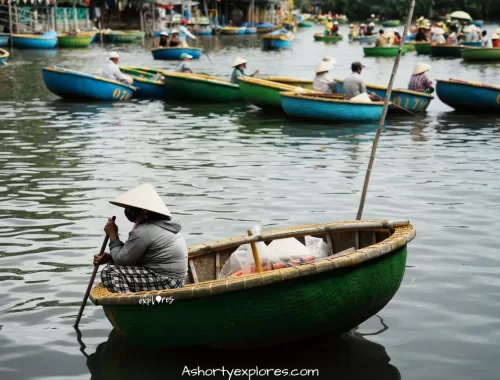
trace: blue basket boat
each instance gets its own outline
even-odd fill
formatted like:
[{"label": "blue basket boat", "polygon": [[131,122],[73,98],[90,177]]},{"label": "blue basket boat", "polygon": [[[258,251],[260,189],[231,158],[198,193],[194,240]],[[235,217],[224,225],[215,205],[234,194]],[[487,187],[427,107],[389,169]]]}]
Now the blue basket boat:
[{"label": "blue basket boat", "polygon": [[477,27],[483,27],[484,25],[484,21],[482,20],[473,20],[472,23],[473,24]]},{"label": "blue basket boat", "polygon": [[0,48],[0,66],[6,64],[9,56],[9,52],[5,50]]},{"label": "blue basket boat", "polygon": [[246,36],[247,35],[250,35],[257,34],[257,27],[247,27],[245,31]]},{"label": "blue basket boat", "polygon": [[194,30],[194,34],[198,36],[208,36],[213,34],[213,29],[210,27],[201,27],[199,28]]},{"label": "blue basket boat", "polygon": [[[395,88],[392,90],[391,95],[390,102],[397,106],[389,105],[389,112],[405,112],[400,108],[416,113],[422,113],[426,111],[431,101],[434,97],[430,94]],[[385,98],[387,90],[386,86],[366,83],[367,92],[373,92],[383,99]],[[339,79],[336,79],[337,85],[336,89],[337,93],[342,94],[344,93],[343,80]]]},{"label": "blue basket boat", "polygon": [[141,70],[141,67],[136,67],[133,66],[129,67],[120,67],[120,69],[123,73],[132,77],[134,81],[134,86],[136,90],[134,97],[145,99],[161,99],[165,98],[165,85],[163,81],[159,80],[161,74],[159,73],[156,75],[150,72]]},{"label": "blue basket boat", "polygon": [[349,35],[349,40],[354,42],[354,41],[358,42],[367,43],[373,43],[376,41],[377,37],[377,35],[368,36],[364,36],[354,37],[351,35]]},{"label": "blue basket boat", "polygon": [[293,35],[287,31],[286,33],[280,30],[276,30],[276,31],[266,34],[262,36],[262,48],[266,50],[273,50],[288,49],[291,45],[293,39]]},{"label": "blue basket boat", "polygon": [[189,47],[183,48],[179,47],[171,48],[162,47],[158,48],[152,49],[153,58],[157,60],[179,60],[181,55],[184,53],[186,53],[194,57],[192,59],[199,59],[204,49],[199,48]]},{"label": "blue basket boat", "polygon": [[4,47],[8,46],[9,39],[9,35],[7,34],[0,33],[0,47]]},{"label": "blue basket boat", "polygon": [[498,112],[500,109],[500,86],[495,86],[486,84],[479,82],[465,81],[451,78],[448,80],[437,79],[436,93],[441,101],[451,107],[458,111],[471,111]]},{"label": "blue basket boat", "polygon": [[57,67],[47,67],[42,69],[43,79],[48,90],[64,99],[73,100],[121,101],[128,101],[134,94],[136,88],[110,79]]},{"label": "blue basket boat", "polygon": [[57,32],[48,32],[40,35],[26,34],[14,34],[12,35],[14,47],[24,49],[52,49],[56,48],[57,42]]},{"label": "blue basket boat", "polygon": [[293,92],[281,92],[281,104],[284,111],[290,116],[301,118],[316,119],[334,122],[366,122],[375,123],[380,119],[383,108],[383,102],[375,102],[367,103],[344,100],[342,96],[337,95],[317,94],[296,94]]}]

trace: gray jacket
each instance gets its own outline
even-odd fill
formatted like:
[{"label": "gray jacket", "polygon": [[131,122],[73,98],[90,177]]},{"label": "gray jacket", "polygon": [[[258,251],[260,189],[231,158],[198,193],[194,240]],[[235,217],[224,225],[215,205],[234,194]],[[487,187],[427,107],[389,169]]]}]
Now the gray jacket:
[{"label": "gray jacket", "polygon": [[111,255],[115,264],[123,266],[128,266],[135,265],[142,266],[153,271],[162,276],[184,279],[187,275],[188,257],[186,243],[180,231],[181,225],[172,221],[160,220],[148,221],[138,226],[133,230],[129,234],[128,240],[124,243],[118,239],[110,241],[109,246]]}]

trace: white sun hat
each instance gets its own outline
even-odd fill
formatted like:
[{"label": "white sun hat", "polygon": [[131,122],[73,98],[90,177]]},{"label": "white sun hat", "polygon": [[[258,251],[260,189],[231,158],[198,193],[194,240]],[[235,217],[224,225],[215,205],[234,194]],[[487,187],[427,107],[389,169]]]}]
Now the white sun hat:
[{"label": "white sun hat", "polygon": [[500,37],[497,33],[493,33],[491,37],[491,39],[496,39],[500,38]]},{"label": "white sun hat", "polygon": [[120,58],[119,54],[116,52],[110,52],[109,55],[109,59]]},{"label": "white sun hat", "polygon": [[431,67],[430,65],[422,62],[418,62],[415,66],[414,70],[413,71],[413,75],[416,75],[421,74],[429,70]]},{"label": "white sun hat", "polygon": [[240,57],[237,57],[233,62],[232,67],[236,67],[237,66],[248,63],[248,61]]},{"label": "white sun hat", "polygon": [[338,21],[336,21],[332,24],[337,25],[339,24]]},{"label": "white sun hat", "polygon": [[370,22],[369,25],[370,26],[375,26],[375,23],[374,22]]},{"label": "white sun hat", "polygon": [[315,69],[315,73],[327,72],[328,71],[332,68],[332,63],[329,61],[322,60],[316,67]]},{"label": "white sun hat", "polygon": [[151,184],[143,184],[130,190],[110,201],[111,204],[121,207],[125,207],[129,206],[150,211],[159,214],[167,216],[171,216],[170,212],[159,196],[154,188]]},{"label": "white sun hat", "polygon": [[363,23],[360,24],[361,27],[365,26],[367,26]]},{"label": "white sun hat", "polygon": [[179,31],[176,29],[172,29],[171,34],[177,33],[178,35]]},{"label": "white sun hat", "polygon": [[375,18],[375,14],[371,14],[371,18]]},{"label": "white sun hat", "polygon": [[162,31],[160,34],[160,35],[167,36],[168,36],[168,33],[166,31]]}]

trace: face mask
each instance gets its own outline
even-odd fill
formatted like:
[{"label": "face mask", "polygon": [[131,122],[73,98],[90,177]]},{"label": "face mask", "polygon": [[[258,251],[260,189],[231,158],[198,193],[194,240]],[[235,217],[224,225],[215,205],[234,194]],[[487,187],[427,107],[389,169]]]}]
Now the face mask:
[{"label": "face mask", "polygon": [[140,209],[127,207],[124,211],[126,217],[130,222],[135,223],[135,222],[139,216],[141,211]]}]

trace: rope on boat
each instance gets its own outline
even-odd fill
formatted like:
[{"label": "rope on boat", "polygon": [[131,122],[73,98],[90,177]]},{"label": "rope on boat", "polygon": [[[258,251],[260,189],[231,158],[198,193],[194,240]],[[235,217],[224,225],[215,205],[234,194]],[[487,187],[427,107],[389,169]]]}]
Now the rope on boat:
[{"label": "rope on boat", "polygon": [[402,38],[400,39],[398,54],[395,61],[387,90],[382,113],[375,138],[373,143],[369,162],[365,177],[361,198],[356,218],[357,220],[361,220],[367,193],[370,177],[374,162],[379,139],[381,134],[387,113],[395,77],[398,69],[401,56],[413,15],[415,4],[415,0],[411,0],[409,11]]}]

